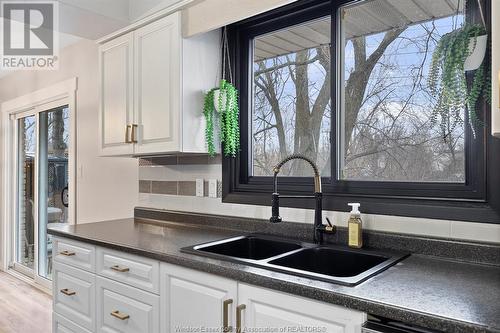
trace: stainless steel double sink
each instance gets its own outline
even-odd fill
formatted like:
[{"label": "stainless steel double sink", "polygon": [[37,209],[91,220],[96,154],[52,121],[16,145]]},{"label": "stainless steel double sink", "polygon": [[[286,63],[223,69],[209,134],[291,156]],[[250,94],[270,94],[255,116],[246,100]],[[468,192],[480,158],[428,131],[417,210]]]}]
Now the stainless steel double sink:
[{"label": "stainless steel double sink", "polygon": [[353,286],[358,284],[390,267],[406,257],[408,253],[351,249],[345,246],[321,245],[284,239],[262,235],[245,235],[183,248],[182,252],[190,253],[253,266],[305,277],[349,286]]}]

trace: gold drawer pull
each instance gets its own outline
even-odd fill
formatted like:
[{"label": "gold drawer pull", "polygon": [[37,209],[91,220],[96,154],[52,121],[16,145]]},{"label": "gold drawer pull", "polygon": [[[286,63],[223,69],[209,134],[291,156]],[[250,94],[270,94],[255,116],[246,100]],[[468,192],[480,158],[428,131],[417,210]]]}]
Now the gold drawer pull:
[{"label": "gold drawer pull", "polygon": [[132,143],[132,140],[129,139],[130,135],[130,130],[132,127],[132,125],[126,125],[125,142],[126,143]]},{"label": "gold drawer pull", "polygon": [[229,326],[229,307],[233,302],[233,300],[232,299],[228,299],[223,301],[223,332],[232,332],[232,328],[233,327]]},{"label": "gold drawer pull", "polygon": [[242,319],[242,311],[246,309],[246,305],[244,304],[240,304],[242,305],[237,306],[236,311],[236,333],[242,333],[242,323],[241,325]]},{"label": "gold drawer pull", "polygon": [[121,267],[118,265],[113,265],[115,266],[111,266],[111,269],[118,272],[128,272],[129,270],[129,268],[127,267]]},{"label": "gold drawer pull", "polygon": [[110,312],[110,315],[115,317],[121,320],[125,320],[130,318],[130,316],[126,314],[122,313],[118,310],[117,310]]},{"label": "gold drawer pull", "polygon": [[60,292],[68,296],[71,296],[76,294],[76,292],[74,291],[69,290],[68,288],[63,288],[65,289],[61,289]]},{"label": "gold drawer pull", "polygon": [[71,252],[67,250],[63,250],[65,251],[61,251],[60,254],[64,256],[73,256],[77,253],[74,252]]},{"label": "gold drawer pull", "polygon": [[137,139],[137,131],[138,125],[136,124],[132,124],[131,137],[131,141],[132,143],[136,143],[138,142]]}]

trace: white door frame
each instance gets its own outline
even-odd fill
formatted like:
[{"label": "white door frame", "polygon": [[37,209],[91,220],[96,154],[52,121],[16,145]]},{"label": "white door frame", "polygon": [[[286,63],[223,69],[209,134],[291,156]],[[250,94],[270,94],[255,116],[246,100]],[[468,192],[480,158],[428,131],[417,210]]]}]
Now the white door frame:
[{"label": "white door frame", "polygon": [[[14,261],[15,247],[14,231],[15,227],[17,203],[18,199],[16,194],[17,188],[17,119],[30,115],[35,115],[37,119],[37,133],[39,112],[63,105],[68,105],[70,133],[68,149],[69,153],[68,167],[69,173],[69,201],[68,224],[76,224],[76,136],[76,102],[77,78],[75,77],[5,102],[1,104],[1,131],[2,135],[4,168],[2,176],[3,180],[1,191],[3,198],[0,203],[1,210],[3,214],[0,226],[0,244],[2,244],[0,262],[0,269],[6,271]],[[34,280],[45,287],[50,288],[51,282],[38,276],[38,265],[34,266]],[[35,204],[34,208],[35,220],[38,221],[38,202],[37,198],[38,182],[35,180]],[[38,231],[35,227],[34,240],[38,241]],[[38,252],[35,245],[35,258],[38,258]],[[35,170],[38,166],[37,158],[35,159]],[[38,143],[36,155],[38,156]]]}]

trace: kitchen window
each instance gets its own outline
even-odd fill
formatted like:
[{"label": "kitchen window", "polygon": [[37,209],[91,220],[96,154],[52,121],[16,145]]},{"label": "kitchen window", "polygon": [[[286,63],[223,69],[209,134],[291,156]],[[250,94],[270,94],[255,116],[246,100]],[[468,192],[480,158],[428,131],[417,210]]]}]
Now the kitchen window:
[{"label": "kitchen window", "polygon": [[[433,111],[436,100],[428,85],[432,55],[440,38],[459,27],[464,21],[481,22],[481,14],[489,22],[489,1],[441,0],[431,2],[419,0],[311,1],[304,0],[229,26],[229,33],[236,79],[235,83],[240,92],[241,151],[237,159],[225,158],[223,167],[224,187],[224,201],[269,205],[272,188],[272,167],[285,156],[299,152],[315,161],[321,171],[326,210],[347,210],[347,202],[360,201],[365,211],[370,213],[500,222],[496,208],[498,202],[487,170],[497,165],[489,152],[498,148],[498,141],[489,136],[489,107],[482,96],[477,107],[484,119],[484,126],[470,126],[466,108],[457,109],[454,117],[443,121]],[[286,164],[279,176],[280,193],[301,194],[313,191],[310,168],[301,160]],[[283,201],[286,206],[312,207],[311,201]],[[491,66],[488,50],[486,67]]]}]

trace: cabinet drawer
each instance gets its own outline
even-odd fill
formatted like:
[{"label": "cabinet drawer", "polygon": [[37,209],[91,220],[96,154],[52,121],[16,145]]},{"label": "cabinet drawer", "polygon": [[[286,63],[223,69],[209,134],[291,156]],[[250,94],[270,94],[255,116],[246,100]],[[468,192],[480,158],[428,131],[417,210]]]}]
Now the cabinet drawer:
[{"label": "cabinet drawer", "polygon": [[53,245],[54,261],[66,264],[85,270],[92,272],[95,272],[95,246],[88,244],[70,240],[58,238],[55,238]]},{"label": "cabinet drawer", "polygon": [[95,275],[70,266],[55,262],[54,263],[53,290],[53,305],[54,311],[62,315],[73,322],[93,332],[95,324]]},{"label": "cabinet drawer", "polygon": [[68,319],[56,313],[53,313],[53,333],[91,333],[91,332],[74,323]]},{"label": "cabinet drawer", "polygon": [[151,259],[102,248],[97,248],[97,273],[101,275],[130,285],[144,290],[158,294],[159,292],[159,262]]},{"label": "cabinet drawer", "polygon": [[132,287],[103,277],[97,276],[97,332],[115,333],[119,332],[128,333],[155,333],[159,332],[159,296]]}]

